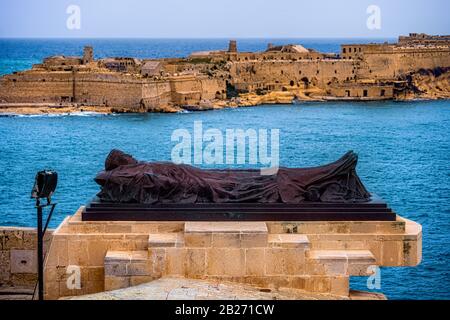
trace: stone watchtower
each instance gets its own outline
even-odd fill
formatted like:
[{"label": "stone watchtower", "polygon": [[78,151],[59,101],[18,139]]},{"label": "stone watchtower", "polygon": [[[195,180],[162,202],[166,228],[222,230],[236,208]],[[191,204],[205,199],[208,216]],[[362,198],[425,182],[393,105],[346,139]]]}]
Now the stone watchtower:
[{"label": "stone watchtower", "polygon": [[85,46],[84,48],[82,62],[85,65],[93,61],[94,59],[93,51],[93,47],[89,46]]},{"label": "stone watchtower", "polygon": [[237,41],[235,40],[230,40],[229,45],[229,47],[228,52],[235,53],[237,52]]}]

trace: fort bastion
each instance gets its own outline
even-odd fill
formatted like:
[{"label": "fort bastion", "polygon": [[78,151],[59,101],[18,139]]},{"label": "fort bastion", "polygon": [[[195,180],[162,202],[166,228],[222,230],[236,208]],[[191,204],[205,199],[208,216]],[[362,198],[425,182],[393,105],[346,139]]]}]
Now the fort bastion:
[{"label": "fort bastion", "polygon": [[82,57],[55,56],[44,59],[42,63],[33,66],[31,70],[6,75],[0,78],[0,112],[19,110],[26,107],[32,110],[56,110],[68,107],[116,112],[172,112],[187,108],[191,110],[200,110],[230,106],[242,106],[266,103],[287,103],[297,100],[377,100],[427,98],[450,98],[449,78],[450,62],[450,36],[429,36],[422,33],[399,37],[398,43],[366,44],[342,44],[340,54],[323,53],[294,44],[275,46],[270,43],[264,52],[239,52],[237,41],[231,40],[228,50],[195,52],[186,58],[140,59],[129,57],[113,57],[94,60],[94,48],[86,46]]}]

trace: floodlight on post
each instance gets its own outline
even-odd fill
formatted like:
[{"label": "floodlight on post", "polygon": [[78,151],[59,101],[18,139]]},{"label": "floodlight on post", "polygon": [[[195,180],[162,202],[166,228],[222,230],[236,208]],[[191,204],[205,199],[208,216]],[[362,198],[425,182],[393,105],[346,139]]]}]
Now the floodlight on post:
[{"label": "floodlight on post", "polygon": [[[58,177],[57,172],[50,170],[43,170],[36,174],[34,186],[31,193],[31,198],[36,199],[37,217],[37,241],[38,287],[38,296],[39,300],[44,300],[44,275],[43,277],[44,265],[43,239],[56,204],[51,204],[51,198],[56,189]],[[50,207],[50,212],[48,216],[44,228],[43,225],[43,207]],[[47,204],[42,205],[40,201],[44,198],[47,199]]]}]

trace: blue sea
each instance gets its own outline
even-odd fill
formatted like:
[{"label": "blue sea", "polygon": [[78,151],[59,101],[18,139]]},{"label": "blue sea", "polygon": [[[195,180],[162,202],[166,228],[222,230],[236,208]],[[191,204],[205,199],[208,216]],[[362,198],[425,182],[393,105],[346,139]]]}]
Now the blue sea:
[{"label": "blue sea", "polygon": [[[266,106],[173,114],[134,114],[112,115],[90,114],[47,116],[0,116],[0,161],[3,170],[0,176],[0,225],[13,226],[35,226],[34,202],[29,198],[35,173],[44,168],[51,168],[59,172],[59,184],[53,200],[58,203],[51,225],[55,227],[67,216],[91,199],[98,190],[93,178],[103,166],[105,157],[112,148],[119,148],[143,160],[155,161],[170,160],[171,150],[175,143],[170,140],[173,130],[183,128],[193,131],[194,121],[202,121],[204,129],[217,128],[223,132],[227,129],[280,129],[280,165],[292,167],[316,166],[334,161],[350,149],[360,155],[358,173],[369,190],[384,198],[398,214],[423,224],[423,261],[420,266],[411,268],[382,268],[381,291],[391,299],[450,299],[449,249],[450,220],[450,101],[416,101],[411,102],[389,102],[303,103],[292,105]],[[84,44],[94,45],[96,57],[114,56],[161,57],[184,56],[193,51],[227,47],[227,39],[203,40],[100,40],[22,40],[0,40],[0,75],[26,69],[46,56],[58,54],[79,55]],[[237,42],[242,51],[264,50],[267,43],[299,43],[307,47],[326,52],[339,52],[339,43],[364,41],[360,39],[284,39],[242,39]],[[366,278],[354,278],[351,288],[366,290]]]}]

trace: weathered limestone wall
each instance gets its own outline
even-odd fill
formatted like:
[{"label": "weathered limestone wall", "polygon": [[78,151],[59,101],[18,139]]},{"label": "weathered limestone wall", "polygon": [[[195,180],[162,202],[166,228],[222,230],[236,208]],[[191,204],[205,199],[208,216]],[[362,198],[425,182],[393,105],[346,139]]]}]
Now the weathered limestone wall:
[{"label": "weathered limestone wall", "polygon": [[344,99],[349,98],[353,99],[370,100],[377,100],[392,99],[394,96],[394,87],[391,85],[380,85],[357,83],[346,83],[348,84],[335,85],[331,85],[329,91],[330,95],[334,97]]},{"label": "weathered limestone wall", "polygon": [[142,86],[142,95],[143,103],[146,109],[150,111],[169,105],[171,102],[171,90],[170,83],[166,81],[145,81]]},{"label": "weathered limestone wall", "polygon": [[[36,253],[37,243],[36,229],[30,228],[0,227],[0,287],[22,287],[33,288],[37,280],[37,257]],[[53,231],[47,232],[44,245],[46,250],[50,243]]]},{"label": "weathered limestone wall", "polygon": [[220,79],[208,78],[205,77],[200,79],[200,83],[202,90],[202,94],[201,99],[206,100],[211,100],[217,98],[217,94],[223,94],[226,92],[226,88],[225,81],[224,81]]},{"label": "weathered limestone wall", "polygon": [[[180,277],[218,281],[229,281],[249,284],[262,288],[278,288],[283,287],[300,289],[312,292],[349,296],[349,277],[354,276],[367,276],[371,266],[414,266],[421,262],[422,244],[422,233],[420,225],[400,217],[393,222],[172,222],[81,222],[81,208],[75,215],[67,218],[55,232],[45,267],[45,292],[48,299],[93,293],[127,287],[151,281],[161,277]],[[79,266],[80,288],[69,288],[66,281],[72,276],[68,266]]]},{"label": "weathered limestone wall", "polygon": [[42,103],[51,102],[60,102],[62,97],[73,97],[73,77],[71,72],[24,72],[11,75],[8,75],[0,79],[0,101],[15,103],[26,102]]},{"label": "weathered limestone wall", "polygon": [[106,106],[120,108],[130,111],[140,111],[141,107],[149,109],[167,106],[171,103],[178,104],[197,104],[203,99],[210,100],[215,98],[215,93],[225,91],[225,86],[221,81],[203,76],[178,76],[163,80],[146,79],[130,75],[112,72],[82,72],[62,71],[58,72],[34,71],[6,76],[0,79],[0,101],[12,103],[76,103],[88,105]]},{"label": "weathered limestone wall", "polygon": [[172,102],[177,105],[183,105],[196,104],[202,100],[210,100],[215,99],[217,92],[222,93],[225,89],[225,84],[219,80],[205,77],[205,76],[183,76],[179,77],[174,77],[169,79],[172,96]]},{"label": "weathered limestone wall", "polygon": [[357,66],[355,61],[347,60],[314,60],[292,61],[286,61],[276,60],[278,61],[256,62],[241,62],[233,63],[230,70],[232,77],[232,82],[242,88],[244,88],[243,84],[247,85],[249,91],[255,90],[259,88],[278,89],[277,86],[286,86],[292,83],[299,86],[303,86],[305,82],[324,87],[331,81],[345,81],[353,79],[355,76]]},{"label": "weathered limestone wall", "polygon": [[142,92],[142,85],[143,81],[129,76],[112,73],[101,74],[87,73],[77,73],[75,80],[75,102],[98,105],[106,105],[114,107],[120,107],[132,109],[139,108],[143,95]]},{"label": "weathered limestone wall", "polygon": [[450,48],[444,48],[425,49],[415,48],[396,48],[391,51],[377,50],[375,49],[364,52],[364,58],[360,68],[356,71],[359,78],[372,79],[397,79],[400,75],[423,69],[434,69],[440,67],[450,67]]}]

